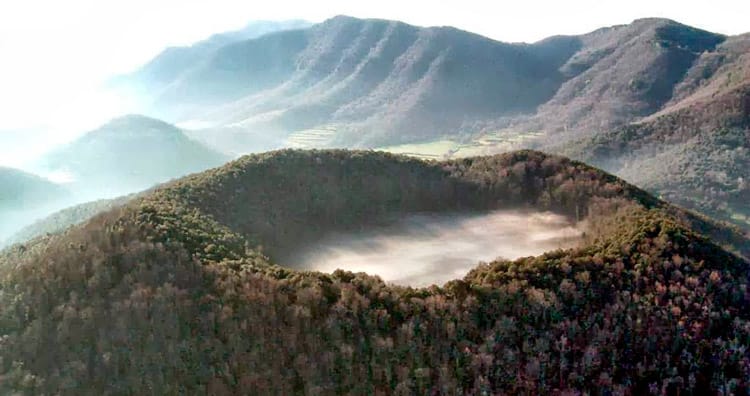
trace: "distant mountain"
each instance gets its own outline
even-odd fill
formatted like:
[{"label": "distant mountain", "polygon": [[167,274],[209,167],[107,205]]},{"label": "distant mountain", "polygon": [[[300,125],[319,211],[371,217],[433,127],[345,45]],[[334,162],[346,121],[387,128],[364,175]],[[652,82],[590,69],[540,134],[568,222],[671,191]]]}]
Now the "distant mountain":
[{"label": "distant mountain", "polygon": [[718,96],[729,93],[750,85],[750,33],[742,35],[729,37],[712,51],[704,51],[695,61],[682,80],[675,88],[673,97],[662,112],[674,111],[692,104],[700,102],[705,103]]},{"label": "distant mountain", "polygon": [[123,205],[137,196],[134,194],[126,196],[112,199],[104,199],[80,204],[55,212],[24,227],[4,241],[7,244],[23,243],[38,237],[61,232],[71,227],[84,222],[101,213]]},{"label": "distant mountain", "polygon": [[394,21],[358,19],[340,16],[306,29],[273,33],[257,38],[224,46],[155,97],[155,113],[170,120],[248,131],[260,131],[283,140],[291,133],[315,129],[333,132],[326,139],[333,145],[364,146],[429,138],[459,131],[471,131],[473,123],[531,111],[552,97],[565,78],[557,69],[578,49],[571,38],[556,38],[532,45],[502,43],[452,28],[421,28]]},{"label": "distant mountain", "polygon": [[0,248],[4,243],[5,239],[20,228],[37,218],[45,215],[58,208],[62,203],[70,199],[70,192],[65,188],[39,176],[16,169],[4,167],[0,167]]},{"label": "distant mountain", "polygon": [[565,144],[559,151],[594,164],[617,174],[672,201],[738,224],[750,228],[750,128],[750,34],[727,39],[713,51],[704,52],[685,73],[685,78],[674,87],[674,96],[658,112],[633,123]]},{"label": "distant mountain", "polygon": [[687,72],[704,52],[713,51],[717,45],[724,41],[724,36],[697,29],[666,19],[651,18],[636,20],[631,24],[602,29],[577,37],[582,47],[559,69],[567,78],[552,99],[540,107],[530,123],[521,123],[520,128],[531,128],[547,132],[556,140],[595,133],[606,130],[657,112],[672,99],[674,90],[682,81]]},{"label": "distant mountain", "polygon": [[68,195],[68,191],[63,187],[39,176],[16,169],[4,167],[0,167],[0,207],[0,214],[5,211],[16,210],[25,210],[34,209]]},{"label": "distant mountain", "polygon": [[213,54],[218,48],[239,41],[255,38],[273,32],[310,27],[311,23],[301,20],[291,20],[287,21],[252,21],[241,30],[220,33],[198,42],[190,46],[174,47],[167,48],[153,59],[132,73],[116,77],[111,83],[114,87],[133,90],[140,93],[150,93],[159,92],[179,79],[192,69],[197,67]]},{"label": "distant mountain", "polygon": [[514,125],[520,130],[577,131],[572,135],[610,128],[656,112],[672,98],[672,91],[702,52],[713,50],[725,37],[664,19],[645,19],[579,36],[557,36],[532,44],[506,44],[452,28],[420,28],[393,21],[363,20],[340,16],[307,29],[276,33],[222,47],[168,88],[153,95],[156,113],[168,119],[215,127],[232,127],[232,132],[258,131],[284,139],[295,133],[317,138],[316,145],[375,146],[417,141],[448,135],[476,133],[498,125]]},{"label": "distant mountain", "polygon": [[115,119],[97,129],[87,133],[76,140],[44,156],[39,162],[39,167],[49,171],[66,173],[72,180],[71,188],[90,193],[99,197],[121,195],[145,189],[155,184],[220,165],[230,159],[224,155],[216,152],[189,138],[179,129],[167,123],[154,119],[136,115],[132,115]]},{"label": "distant mountain", "polygon": [[[363,394],[624,394],[643,395],[653,393],[710,395],[728,389],[742,393],[748,363],[744,343],[750,336],[750,297],[745,291],[749,270],[750,241],[734,229],[678,209],[617,178],[579,162],[532,151],[432,163],[374,151],[283,151],[243,157],[222,167],[174,181],[58,235],[42,238],[0,252],[0,320],[4,334],[0,368],[2,394],[89,394],[247,394]],[[280,266],[279,256],[331,233],[367,229],[415,213],[480,213],[498,209],[550,211],[587,224],[586,236],[577,247],[509,261],[501,259],[479,264],[465,277],[423,289],[390,285],[376,275],[338,270],[326,273]]]}]

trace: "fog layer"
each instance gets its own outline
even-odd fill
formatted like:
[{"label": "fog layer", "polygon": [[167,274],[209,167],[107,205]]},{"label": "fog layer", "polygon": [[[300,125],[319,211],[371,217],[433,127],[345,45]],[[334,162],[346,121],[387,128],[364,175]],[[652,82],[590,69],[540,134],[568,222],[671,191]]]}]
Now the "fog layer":
[{"label": "fog layer", "polygon": [[487,262],[499,258],[512,259],[540,254],[554,249],[570,247],[576,244],[582,233],[581,229],[561,216],[546,212],[495,211],[486,214],[460,215],[415,215],[404,218],[391,227],[359,233],[330,235],[314,246],[303,249],[289,259],[289,263],[299,268],[330,272],[340,269],[377,275],[385,281],[403,285],[418,286],[441,284],[453,279],[461,278],[481,261]]}]

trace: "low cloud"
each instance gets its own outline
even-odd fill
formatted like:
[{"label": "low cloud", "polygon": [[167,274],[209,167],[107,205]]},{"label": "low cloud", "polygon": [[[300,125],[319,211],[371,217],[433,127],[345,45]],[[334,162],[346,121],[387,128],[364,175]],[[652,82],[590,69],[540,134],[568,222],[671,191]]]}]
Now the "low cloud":
[{"label": "low cloud", "polygon": [[341,269],[378,275],[385,281],[403,285],[418,286],[441,284],[453,279],[461,278],[481,261],[489,262],[498,258],[513,259],[520,257],[533,256],[555,249],[570,247],[576,244],[581,236],[582,230],[561,216],[550,213],[514,211],[496,211],[485,214],[461,215],[415,215],[404,218],[393,226],[356,234],[331,234],[315,245],[302,250],[288,260],[294,267],[329,272]]}]

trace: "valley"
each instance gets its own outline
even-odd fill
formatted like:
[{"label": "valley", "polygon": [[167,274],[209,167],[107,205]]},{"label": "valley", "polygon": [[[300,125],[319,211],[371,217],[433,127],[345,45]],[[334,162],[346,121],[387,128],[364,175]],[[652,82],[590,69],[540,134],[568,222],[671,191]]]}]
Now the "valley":
[{"label": "valley", "polygon": [[378,276],[386,282],[406,286],[421,287],[444,284],[451,280],[463,277],[480,262],[489,262],[499,259],[512,260],[522,257],[538,255],[548,251],[573,247],[580,241],[583,230],[570,223],[566,218],[549,213],[496,211],[487,213],[468,214],[414,215],[403,218],[388,227],[378,227],[360,232],[326,236],[323,240],[311,246],[278,258],[280,263],[289,263],[295,267],[330,273],[340,269],[353,272],[363,272]]}]

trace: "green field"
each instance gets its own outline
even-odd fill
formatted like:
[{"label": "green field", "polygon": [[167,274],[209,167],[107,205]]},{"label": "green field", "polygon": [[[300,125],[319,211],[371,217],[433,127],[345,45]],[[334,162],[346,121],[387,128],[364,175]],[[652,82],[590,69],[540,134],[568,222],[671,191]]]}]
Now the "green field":
[{"label": "green field", "polygon": [[[417,143],[378,147],[377,150],[407,155],[419,158],[437,160],[485,155],[490,155],[527,147],[534,140],[544,135],[538,132],[526,132],[522,133],[506,130],[500,130],[483,134],[467,142],[462,142],[449,138]],[[320,127],[297,131],[289,135],[284,143],[286,147],[306,149],[329,147],[337,131],[337,125],[327,125]]]},{"label": "green field", "polygon": [[454,141],[445,139],[447,140],[441,140],[423,143],[407,144],[377,148],[377,150],[413,156],[426,159],[441,159],[448,158],[452,150],[454,150],[458,145],[458,143]]},{"label": "green field", "polygon": [[495,154],[523,148],[532,141],[544,135],[538,132],[531,132],[521,133],[504,130],[484,134],[466,143],[462,143],[449,139],[444,139],[428,142],[381,147],[376,149],[394,153],[403,154],[425,159],[443,159]]},{"label": "green field", "polygon": [[333,126],[326,126],[317,128],[298,131],[293,133],[286,139],[285,146],[287,147],[303,149],[319,148],[326,147],[338,130]]}]

